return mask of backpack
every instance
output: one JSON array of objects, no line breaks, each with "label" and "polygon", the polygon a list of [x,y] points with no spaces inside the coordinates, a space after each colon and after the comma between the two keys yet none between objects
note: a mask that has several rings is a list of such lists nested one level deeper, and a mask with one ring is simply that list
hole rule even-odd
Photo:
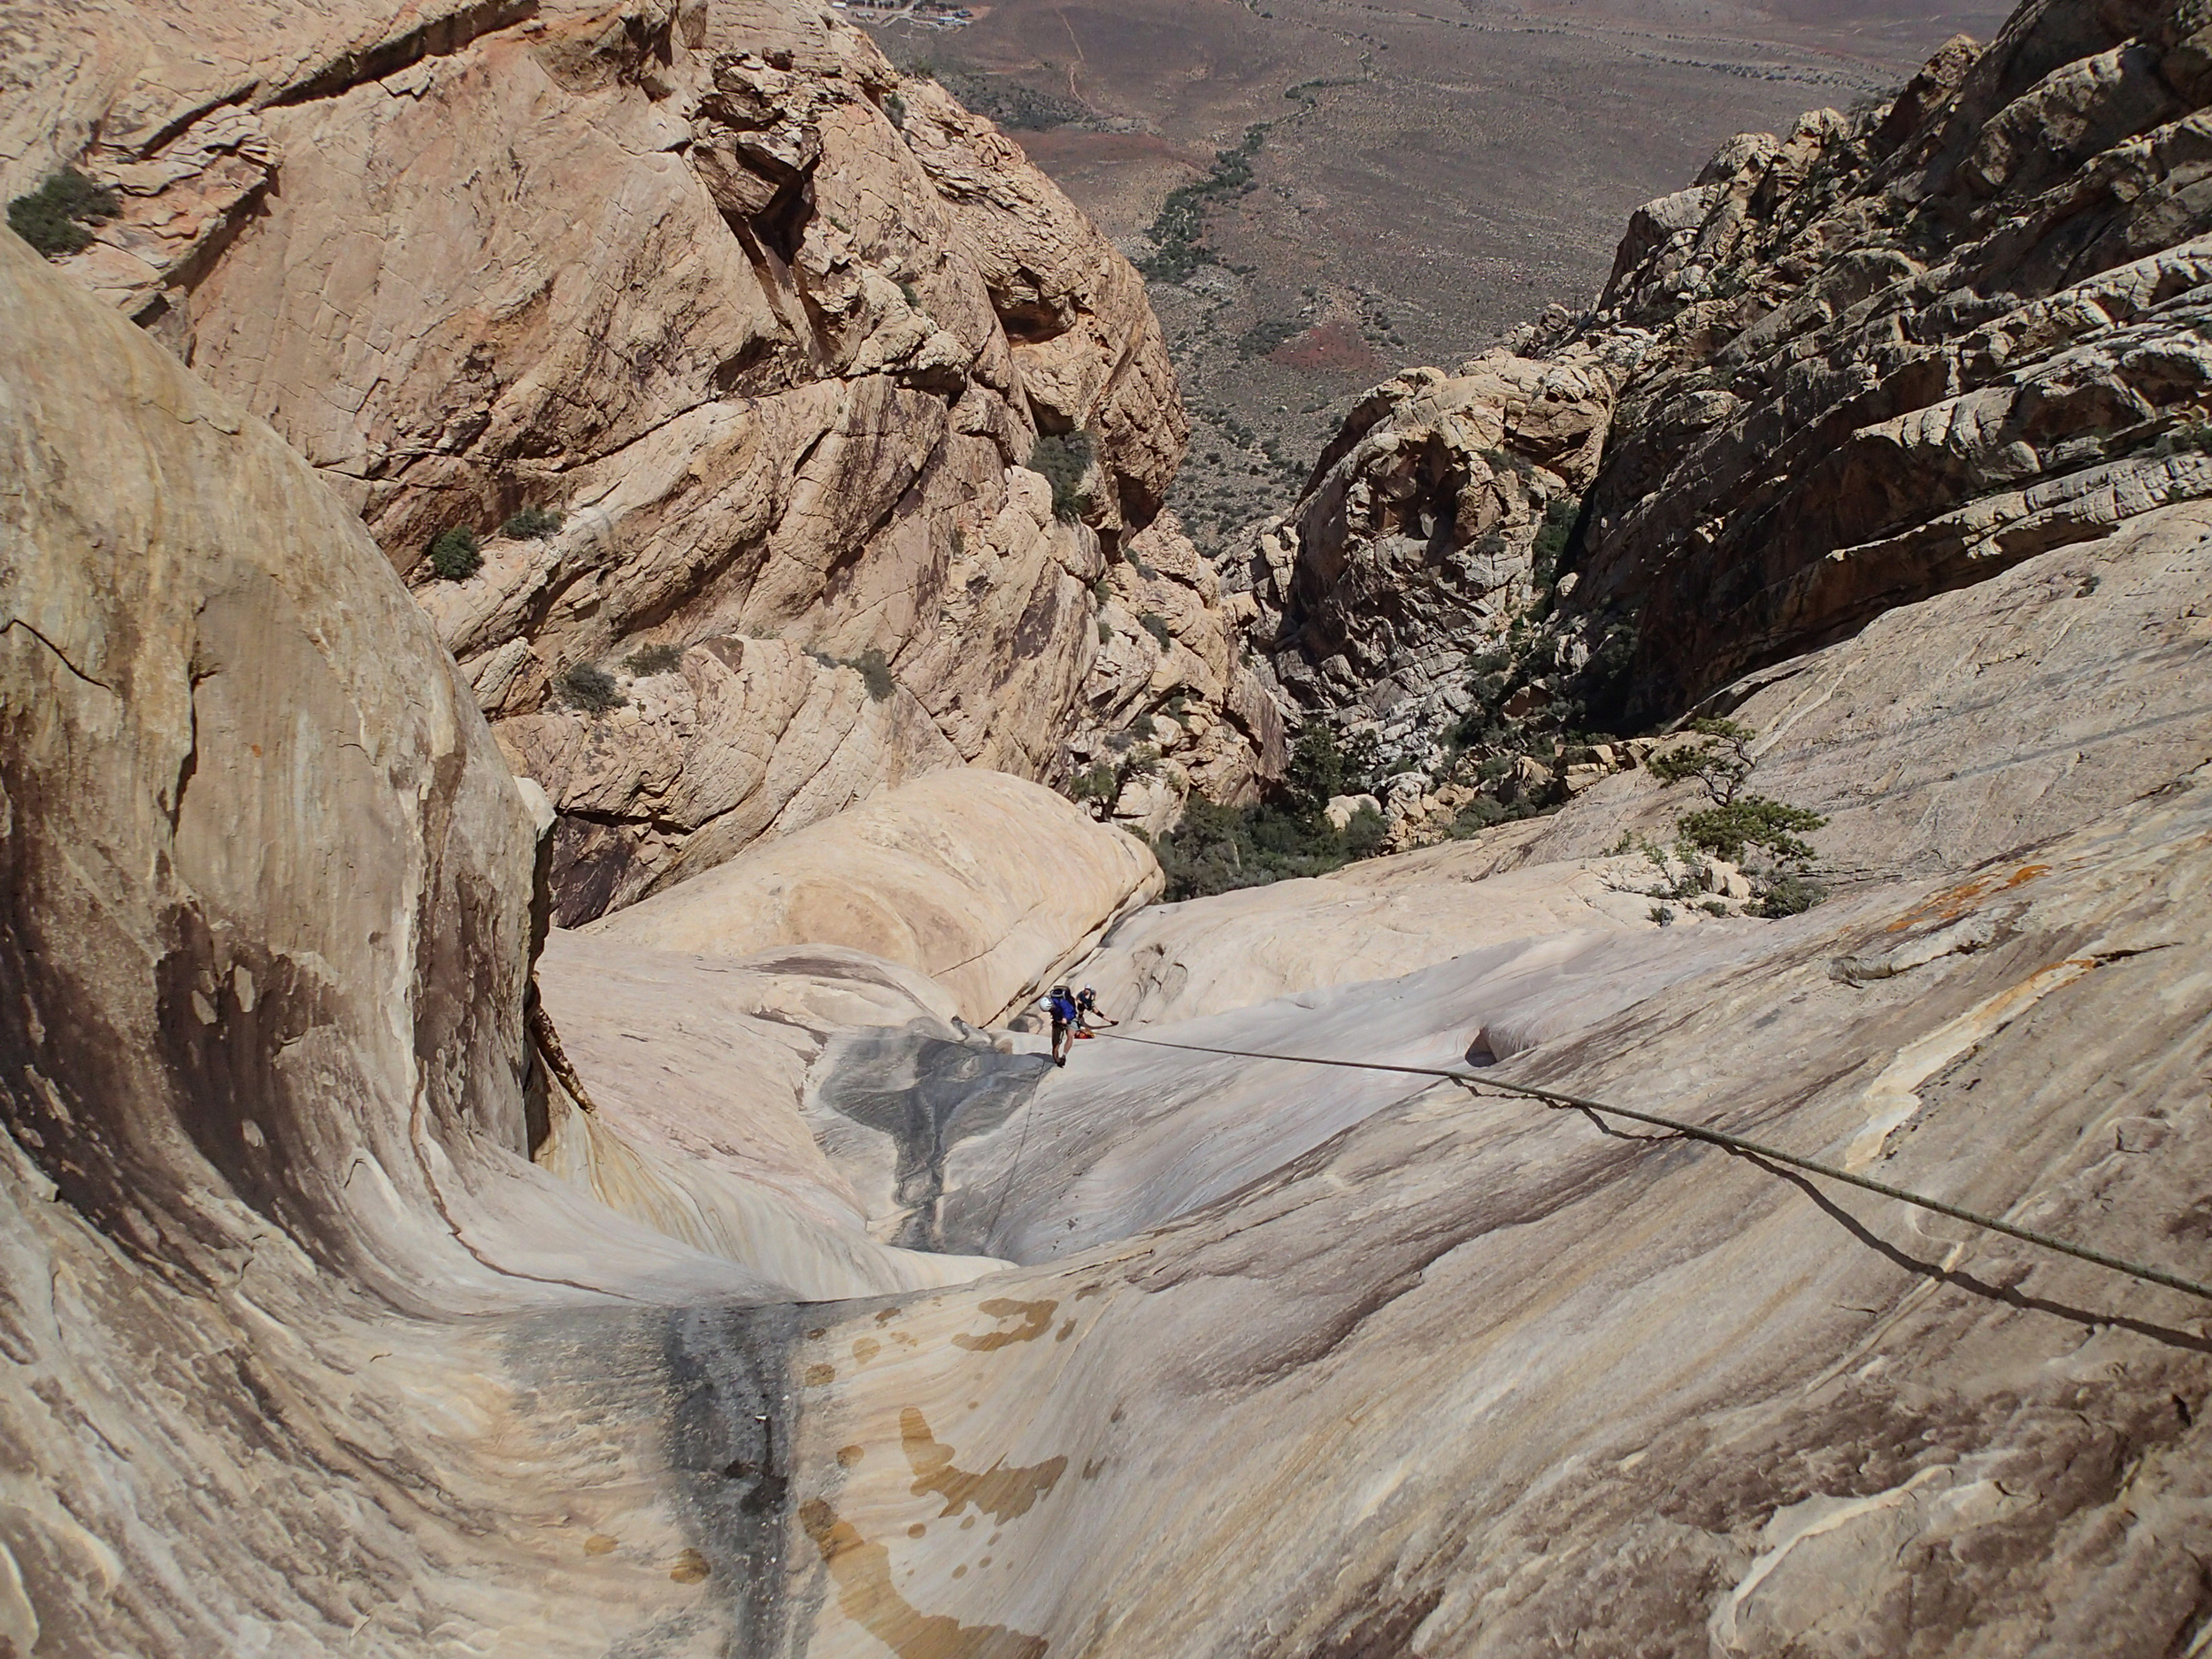
[{"label": "backpack", "polygon": [[1054,991],[1048,998],[1048,1004],[1053,1019],[1064,1023],[1073,1023],[1079,1014],[1075,1001],[1063,989]]}]

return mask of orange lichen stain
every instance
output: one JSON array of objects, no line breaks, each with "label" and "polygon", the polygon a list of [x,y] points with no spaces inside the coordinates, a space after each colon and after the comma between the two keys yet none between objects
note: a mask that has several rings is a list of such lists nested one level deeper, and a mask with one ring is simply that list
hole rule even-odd
[{"label": "orange lichen stain", "polygon": [[672,1581],[682,1584],[697,1583],[710,1576],[710,1569],[704,1558],[696,1549],[686,1548],[680,1555],[676,1563],[668,1575]]},{"label": "orange lichen stain", "polygon": [[1080,1478],[1085,1480],[1094,1479],[1105,1465],[1105,1459],[1102,1457],[1094,1460],[1087,1460],[1081,1471]]},{"label": "orange lichen stain", "polygon": [[871,1338],[862,1338],[856,1340],[852,1346],[853,1356],[857,1363],[865,1364],[882,1350],[880,1343]]},{"label": "orange lichen stain", "polygon": [[957,1579],[965,1576],[968,1571],[967,1567],[964,1563],[956,1566],[951,1574],[951,1578]]},{"label": "orange lichen stain", "polygon": [[1886,928],[1888,933],[1898,933],[1929,920],[1955,921],[1971,910],[1978,900],[1993,891],[2010,891],[2051,873],[2051,865],[2024,864],[2001,881],[1995,876],[1987,876],[1941,891],[1923,900]]},{"label": "orange lichen stain", "polygon": [[618,1548],[618,1540],[611,1537],[594,1533],[586,1540],[583,1547],[586,1554],[592,1555],[601,1555],[611,1553]]},{"label": "orange lichen stain", "polygon": [[1049,1647],[1046,1640],[998,1625],[965,1626],[949,1616],[924,1614],[907,1601],[892,1581],[887,1548],[869,1543],[826,1502],[818,1498],[802,1503],[799,1513],[803,1527],[816,1545],[837,1588],[840,1610],[902,1659],[1043,1659]]},{"label": "orange lichen stain", "polygon": [[1015,1342],[1032,1341],[1050,1328],[1052,1317],[1058,1305],[1056,1301],[1022,1302],[1005,1298],[992,1298],[979,1303],[980,1311],[998,1320],[1019,1319],[1020,1323],[1013,1331],[1002,1330],[979,1335],[960,1333],[952,1338],[953,1344],[972,1351],[990,1352]]},{"label": "orange lichen stain", "polygon": [[[1068,1463],[1065,1456],[1056,1456],[1034,1466],[1007,1468],[1002,1460],[982,1473],[965,1472],[954,1465],[955,1448],[936,1440],[922,1411],[909,1406],[901,1412],[902,1446],[916,1478],[911,1489],[917,1497],[933,1491],[945,1499],[944,1517],[959,1514],[972,1502],[1002,1523],[1025,1514],[1056,1486]],[[971,1525],[973,1516],[962,1523]]]},{"label": "orange lichen stain", "polygon": [[809,1365],[804,1371],[803,1379],[806,1386],[821,1386],[834,1381],[837,1373],[833,1366],[824,1363]]},{"label": "orange lichen stain", "polygon": [[977,1564],[979,1569],[987,1568],[991,1564],[993,1558],[987,1555],[981,1558]]},{"label": "orange lichen stain", "polygon": [[849,1444],[841,1448],[837,1454],[837,1460],[841,1466],[851,1469],[865,1457],[865,1448],[857,1444]]},{"label": "orange lichen stain", "polygon": [[896,1332],[892,1333],[893,1340],[906,1348],[913,1348],[918,1346],[918,1340],[903,1332]]},{"label": "orange lichen stain", "polygon": [[916,1523],[910,1525],[907,1531],[909,1537],[918,1539],[922,1537],[926,1534],[926,1525],[921,1523]]},{"label": "orange lichen stain", "polygon": [[976,1524],[976,1517],[969,1516],[960,1522],[960,1530],[971,1530]]},{"label": "orange lichen stain", "polygon": [[880,1326],[887,1324],[899,1317],[902,1310],[895,1307],[879,1310],[875,1316],[876,1323]]},{"label": "orange lichen stain", "polygon": [[1064,1341],[1074,1332],[1077,1321],[1071,1317],[1064,1322],[1056,1335],[1056,1342]]}]

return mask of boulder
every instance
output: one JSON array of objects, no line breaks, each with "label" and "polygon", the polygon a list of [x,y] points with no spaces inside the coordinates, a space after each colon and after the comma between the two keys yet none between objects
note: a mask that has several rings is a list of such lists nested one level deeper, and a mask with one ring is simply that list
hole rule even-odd
[{"label": "boulder", "polygon": [[1380,802],[1372,793],[1354,795],[1341,795],[1331,798],[1325,805],[1324,816],[1333,829],[1341,833],[1362,811],[1379,816],[1383,809]]}]

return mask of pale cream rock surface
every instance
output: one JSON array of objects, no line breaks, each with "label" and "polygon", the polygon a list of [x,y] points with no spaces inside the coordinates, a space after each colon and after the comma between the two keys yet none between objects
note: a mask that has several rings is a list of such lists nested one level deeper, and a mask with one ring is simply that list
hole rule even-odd
[{"label": "pale cream rock surface", "polygon": [[1094,988],[1110,1017],[1143,1023],[1190,1019],[1301,992],[1365,980],[1394,979],[1487,946],[1546,936],[1649,929],[1652,900],[1635,889],[1646,880],[1639,860],[1620,858],[1532,865],[1501,873],[1501,866],[1515,863],[1533,826],[1514,826],[1477,839],[1356,864],[1325,877],[1288,881],[1146,910],[1122,922],[1074,973]]},{"label": "pale cream rock surface", "polygon": [[[2200,1302],[1861,1194],[1831,1193],[1747,1159],[1459,1085],[1099,1043],[1040,1084],[1032,1108],[953,1148],[948,1188],[1030,1271],[823,1322],[795,1356],[806,1377],[796,1559],[816,1568],[796,1642],[812,1655],[872,1655],[926,1619],[988,1652],[1130,1654],[1238,1650],[1519,1655],[1573,1644],[1666,1655],[2109,1654],[2184,1650],[2205,1611],[2192,1562],[2212,1537]],[[1884,1120],[1879,1177],[2202,1278],[2212,1267],[2201,1212],[2212,1128],[2202,1091],[2212,780],[2202,772],[1962,885],[1889,884],[1796,918],[1506,946],[1397,982],[1349,987],[1145,1034],[1218,1046],[1436,1065],[1509,1025],[1504,1075],[1678,1115],[1834,1160]],[[1880,1079],[1932,1039],[1949,1049],[1901,1122]],[[1882,949],[1919,959],[1890,979],[1850,983],[1832,964]],[[1985,942],[1961,949],[1959,925],[1979,918]]]},{"label": "pale cream rock surface", "polygon": [[538,985],[592,1103],[588,1112],[554,1086],[549,1133],[535,1161],[618,1213],[709,1255],[743,1263],[796,1302],[865,1296],[969,1281],[1003,1264],[975,1257],[884,1248],[870,1236],[862,1199],[817,1145],[801,1108],[807,1074],[835,1033],[884,1026],[957,1041],[948,996],[921,976],[859,953],[819,946],[737,961],[647,950],[556,930],[538,966]]},{"label": "pale cream rock surface", "polygon": [[[759,1622],[690,1570],[699,1536],[672,1469],[760,1455],[757,1410],[780,1409],[780,1386],[750,1392],[734,1314],[703,1323],[668,1310],[780,1296],[772,1279],[630,1222],[529,1164],[527,1004],[537,826],[438,639],[353,515],[270,430],[7,237],[0,238],[0,851],[4,865],[0,1280],[9,1363],[0,1379],[0,1436],[20,1473],[7,1519],[0,1625],[17,1651],[177,1659],[220,1652],[421,1654],[452,1638],[485,1655],[605,1652],[678,1618],[693,1632],[665,1651],[726,1652]],[[732,1402],[672,1426],[665,1404],[686,1366],[711,1366]]]},{"label": "pale cream rock surface", "polygon": [[1036,995],[1052,972],[1083,951],[1118,916],[1158,895],[1159,867],[1146,846],[1122,830],[1097,824],[1055,792],[1000,772],[941,772],[876,795],[849,811],[745,853],[713,871],[591,926],[586,937],[698,955],[739,957],[789,945],[831,945],[859,950],[916,970],[938,982],[966,1020],[985,1025]]}]

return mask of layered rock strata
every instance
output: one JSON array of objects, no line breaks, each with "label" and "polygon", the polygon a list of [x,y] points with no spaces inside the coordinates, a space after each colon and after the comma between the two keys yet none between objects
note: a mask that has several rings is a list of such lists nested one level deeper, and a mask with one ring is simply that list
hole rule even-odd
[{"label": "layered rock strata", "polygon": [[[1006,139],[926,79],[902,80],[862,35],[806,5],[690,0],[238,9],[195,2],[35,14],[11,48],[27,77],[0,102],[0,188],[13,195],[65,161],[120,191],[121,215],[64,265],[278,429],[350,501],[429,611],[512,756],[541,775],[562,815],[556,873],[563,920],[576,923],[908,775],[962,763],[1057,778],[1101,649],[1091,587],[1159,508],[1187,430],[1159,332],[1134,271]],[[1079,434],[1074,505],[1026,468],[1041,439]],[[481,566],[447,580],[427,559],[434,540],[458,527],[484,538]],[[603,718],[609,691],[576,669],[618,675],[628,718]],[[1254,762],[1214,757],[1207,776],[1244,787]],[[868,706],[838,664],[872,664]]]},{"label": "layered rock strata", "polygon": [[[1356,411],[1286,523],[1262,539],[1245,570],[1273,638],[1271,664],[1295,708],[1380,726],[1394,753],[1419,763],[1468,715],[1526,714],[1555,701],[1587,726],[1666,718],[1744,672],[1849,633],[1887,608],[1964,584],[2212,488],[2212,362],[2204,347],[2212,209],[2205,20],[2190,4],[2025,6],[1986,50],[1955,41],[1886,109],[1810,114],[1789,134],[1732,141],[1693,188],[1639,211],[1595,311],[1553,316],[1455,375],[1421,370],[1383,388]],[[1511,664],[1510,684],[1463,672],[1471,649]]]}]

